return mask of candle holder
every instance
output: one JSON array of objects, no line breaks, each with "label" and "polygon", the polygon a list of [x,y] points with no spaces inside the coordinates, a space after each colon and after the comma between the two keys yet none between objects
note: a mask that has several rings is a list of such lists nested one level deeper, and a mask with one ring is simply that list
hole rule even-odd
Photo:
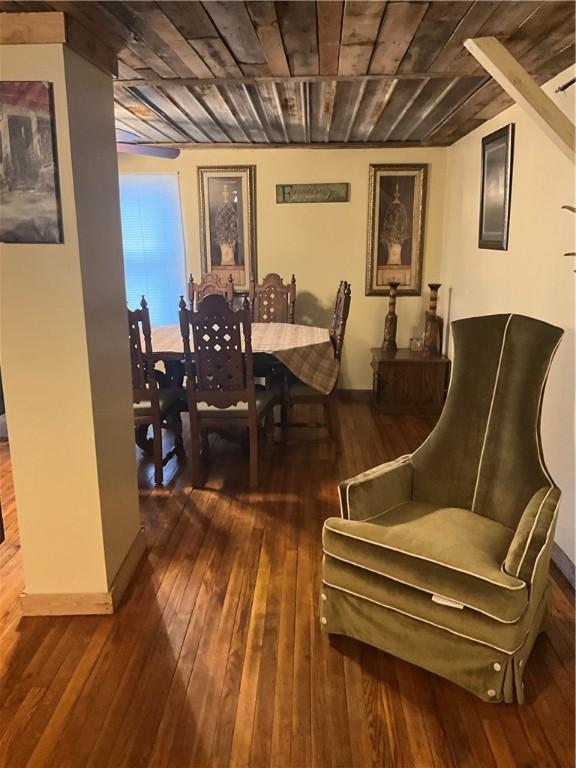
[{"label": "candle holder", "polygon": [[437,309],[438,291],[442,284],[436,283],[430,283],[429,286],[431,292],[429,308],[425,314],[425,322],[424,339],[422,353],[425,356],[437,356],[440,352],[440,319],[437,315]]},{"label": "candle holder", "polygon": [[400,284],[399,282],[389,281],[389,305],[388,312],[385,319],[384,338],[381,348],[383,352],[390,353],[397,351],[396,337],[397,323],[396,306],[397,290]]}]

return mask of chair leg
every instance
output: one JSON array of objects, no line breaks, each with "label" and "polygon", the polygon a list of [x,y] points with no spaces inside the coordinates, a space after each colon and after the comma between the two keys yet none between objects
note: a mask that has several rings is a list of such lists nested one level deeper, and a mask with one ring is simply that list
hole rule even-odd
[{"label": "chair leg", "polygon": [[250,488],[254,489],[258,487],[258,421],[255,415],[249,419],[249,432],[250,454]]},{"label": "chair leg", "polygon": [[154,465],[155,485],[163,485],[163,466],[162,443],[162,431],[161,424],[159,421],[153,423],[152,427],[153,429],[153,449]]},{"label": "chair leg", "polygon": [[186,456],[183,442],[182,433],[182,422],[181,415],[179,412],[174,415],[175,443],[175,452],[178,460],[184,460]]},{"label": "chair leg", "polygon": [[284,371],[283,376],[281,406],[281,426],[283,439],[285,440],[287,436],[288,422],[289,394],[289,383],[287,371]]}]

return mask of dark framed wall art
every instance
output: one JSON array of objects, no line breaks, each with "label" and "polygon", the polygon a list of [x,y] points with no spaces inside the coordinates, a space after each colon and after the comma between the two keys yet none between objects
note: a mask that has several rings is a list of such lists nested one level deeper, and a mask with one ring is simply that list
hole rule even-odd
[{"label": "dark framed wall art", "polygon": [[213,272],[219,273],[224,282],[232,275],[235,289],[239,291],[247,291],[252,280],[257,278],[255,188],[256,166],[205,167],[198,168],[202,273]]},{"label": "dark framed wall art", "polygon": [[0,242],[28,244],[47,243],[59,243],[63,242],[61,206],[56,149],[56,137],[52,83],[41,81],[1,81],[0,86],[0,204],[2,211],[0,218]]},{"label": "dark framed wall art", "polygon": [[482,168],[478,247],[484,249],[507,250],[509,230],[514,143],[514,124],[510,124],[482,139]]},{"label": "dark framed wall art", "polygon": [[366,295],[388,295],[390,281],[399,282],[398,295],[421,295],[427,177],[427,164],[412,164],[407,165],[371,165],[369,177],[369,196],[368,241],[366,279]]}]

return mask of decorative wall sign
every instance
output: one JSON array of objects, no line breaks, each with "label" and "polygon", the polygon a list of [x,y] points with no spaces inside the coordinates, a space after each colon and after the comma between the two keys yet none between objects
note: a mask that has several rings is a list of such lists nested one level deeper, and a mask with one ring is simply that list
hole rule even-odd
[{"label": "decorative wall sign", "polygon": [[249,289],[252,279],[257,279],[256,234],[255,191],[255,166],[206,167],[198,168],[202,262],[202,273],[217,272],[225,282],[232,274],[235,290],[244,291]]},{"label": "decorative wall sign", "polygon": [[367,268],[366,275],[366,295],[388,295],[390,282],[398,283],[398,295],[420,295],[421,289],[427,173],[427,166],[423,164],[405,165],[370,165]]},{"label": "decorative wall sign", "polygon": [[276,185],[276,203],[329,203],[348,202],[349,198],[349,183],[313,183],[311,184],[290,184]]},{"label": "decorative wall sign", "polygon": [[482,139],[482,176],[478,248],[503,250],[507,250],[508,242],[514,138],[514,124],[510,124]]},{"label": "decorative wall sign", "polygon": [[56,140],[52,83],[39,81],[1,81],[0,86],[0,204],[2,211],[0,218],[0,242],[29,244],[62,242],[61,206],[56,151]]}]

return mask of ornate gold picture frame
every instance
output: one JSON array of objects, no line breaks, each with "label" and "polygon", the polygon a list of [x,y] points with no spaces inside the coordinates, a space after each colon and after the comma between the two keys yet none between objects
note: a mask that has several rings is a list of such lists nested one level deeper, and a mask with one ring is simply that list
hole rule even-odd
[{"label": "ornate gold picture frame", "polygon": [[398,295],[421,295],[427,176],[427,164],[409,164],[404,165],[370,165],[367,263],[366,276],[366,295],[389,295],[389,281],[399,282]]},{"label": "ornate gold picture frame", "polygon": [[256,193],[256,166],[220,166],[198,167],[202,275],[208,272],[218,273],[225,282],[232,275],[236,291],[247,291],[252,280],[257,278],[256,213],[255,209]]}]

